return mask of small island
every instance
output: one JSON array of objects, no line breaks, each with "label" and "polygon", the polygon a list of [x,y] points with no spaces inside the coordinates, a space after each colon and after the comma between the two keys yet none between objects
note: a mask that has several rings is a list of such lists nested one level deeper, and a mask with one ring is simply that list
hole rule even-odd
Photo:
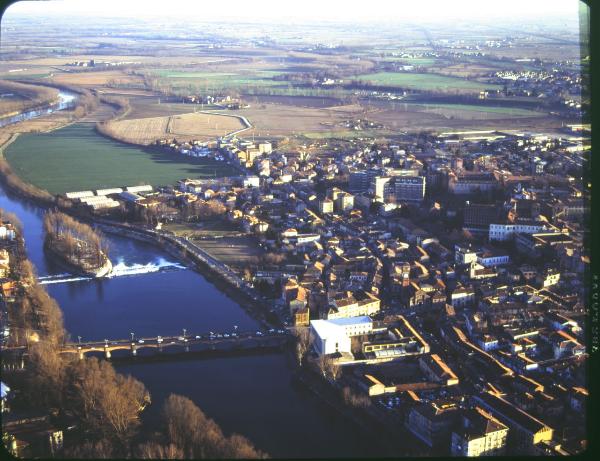
[{"label": "small island", "polygon": [[50,211],[44,216],[45,242],[45,249],[71,270],[86,276],[97,277],[104,277],[112,271],[112,265],[107,255],[106,246],[100,235],[89,226],[76,220],[61,212]]}]

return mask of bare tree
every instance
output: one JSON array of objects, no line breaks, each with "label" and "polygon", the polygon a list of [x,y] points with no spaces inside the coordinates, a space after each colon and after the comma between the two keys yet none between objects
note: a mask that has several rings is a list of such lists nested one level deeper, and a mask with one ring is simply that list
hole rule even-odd
[{"label": "bare tree", "polygon": [[28,394],[35,403],[47,409],[54,408],[59,408],[62,406],[65,384],[65,364],[61,357],[59,352],[53,344],[45,341],[39,341],[31,346],[29,350],[29,362],[27,370]]},{"label": "bare tree", "polygon": [[331,356],[327,355],[321,355],[317,363],[319,370],[324,378],[335,381],[341,376],[341,367],[335,362]]},{"label": "bare tree", "polygon": [[162,445],[155,442],[148,442],[138,446],[136,457],[140,459],[184,459],[185,455],[183,451],[173,443],[166,445]]},{"label": "bare tree", "polygon": [[163,411],[168,441],[189,458],[224,458],[228,459],[237,458],[265,458],[265,454],[255,449],[248,440],[236,434],[228,438],[224,436],[220,428],[213,420],[209,418],[188,398],[172,394],[167,399],[163,407]]},{"label": "bare tree", "polygon": [[81,459],[111,459],[117,457],[112,442],[106,439],[102,439],[94,442],[88,441],[82,444],[73,446],[66,449],[63,454],[64,458]]},{"label": "bare tree", "polygon": [[72,378],[71,392],[74,400],[74,410],[82,419],[88,428],[99,434],[104,434],[123,442],[128,438],[139,424],[138,415],[150,401],[149,394],[142,383],[129,376],[125,376],[117,373],[110,363],[92,358],[75,363],[70,374]]},{"label": "bare tree", "polygon": [[298,361],[298,365],[301,366],[305,357],[309,350],[313,342],[314,338],[310,331],[309,327],[296,327],[293,332],[296,338],[296,356]]}]

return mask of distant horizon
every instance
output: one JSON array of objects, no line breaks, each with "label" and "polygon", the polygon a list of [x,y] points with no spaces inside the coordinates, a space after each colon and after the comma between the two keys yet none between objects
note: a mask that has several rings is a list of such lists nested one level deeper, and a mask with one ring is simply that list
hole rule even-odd
[{"label": "distant horizon", "polygon": [[105,0],[101,3],[91,0],[58,0],[30,1],[15,2],[7,8],[2,18],[32,18],[49,16],[76,17],[115,18],[146,20],[153,19],[197,21],[201,22],[245,20],[251,22],[267,22],[284,19],[296,23],[307,21],[338,23],[389,23],[461,21],[477,21],[484,23],[491,21],[540,23],[549,20],[561,22],[565,25],[579,21],[580,7],[588,7],[580,0],[504,0],[500,2],[493,0],[426,0],[412,1],[370,0],[368,11],[364,11],[364,3],[358,0],[334,1],[305,0],[299,4],[288,3],[283,5],[275,0],[222,0],[217,4],[186,0],[172,0],[165,2],[154,0]]}]

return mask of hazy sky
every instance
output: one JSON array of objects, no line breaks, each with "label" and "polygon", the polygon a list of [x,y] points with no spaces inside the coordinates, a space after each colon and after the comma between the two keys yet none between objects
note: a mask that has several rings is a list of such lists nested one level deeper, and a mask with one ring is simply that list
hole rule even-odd
[{"label": "hazy sky", "polygon": [[560,17],[566,22],[577,21],[579,0],[217,0],[45,0],[41,1],[21,1],[9,7],[4,17],[17,14],[38,15],[56,14],[65,15],[70,14],[95,16],[146,17],[176,17],[201,20],[239,17],[258,20],[269,20],[283,18],[292,20],[365,21],[416,20],[497,19],[520,18],[534,21],[546,17]]}]

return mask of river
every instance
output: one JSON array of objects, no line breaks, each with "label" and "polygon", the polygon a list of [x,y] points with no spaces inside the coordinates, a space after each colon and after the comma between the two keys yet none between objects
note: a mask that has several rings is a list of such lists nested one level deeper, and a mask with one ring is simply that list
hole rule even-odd
[{"label": "river", "polygon": [[[112,278],[99,280],[77,280],[47,258],[43,249],[42,209],[0,189],[0,207],[17,215],[23,224],[25,241],[29,257],[36,267],[40,279],[62,308],[66,327],[72,338],[81,336],[82,340],[127,338],[132,331],[136,336],[177,335],[186,327],[188,335],[210,331],[233,331],[235,324],[242,330],[258,329],[258,324],[235,302],[222,293],[199,273],[184,268],[170,256],[152,245],[107,234],[110,258],[115,263],[118,275]],[[128,363],[116,366],[119,371],[130,374],[143,382],[153,395],[153,405],[145,412],[144,421],[151,426],[156,422],[162,401],[171,393],[179,393],[192,399],[228,433],[236,432],[248,437],[257,447],[275,457],[322,457],[381,456],[386,455],[378,442],[368,438],[342,417],[328,409],[305,390],[292,385],[289,358],[280,352],[262,355],[165,362]]]},{"label": "river", "polygon": [[46,107],[39,109],[29,110],[13,116],[0,118],[0,128],[8,125],[27,120],[54,112],[55,111],[62,110],[70,107],[75,103],[76,95],[72,93],[64,91],[60,91],[58,95],[58,102],[51,104]]}]

